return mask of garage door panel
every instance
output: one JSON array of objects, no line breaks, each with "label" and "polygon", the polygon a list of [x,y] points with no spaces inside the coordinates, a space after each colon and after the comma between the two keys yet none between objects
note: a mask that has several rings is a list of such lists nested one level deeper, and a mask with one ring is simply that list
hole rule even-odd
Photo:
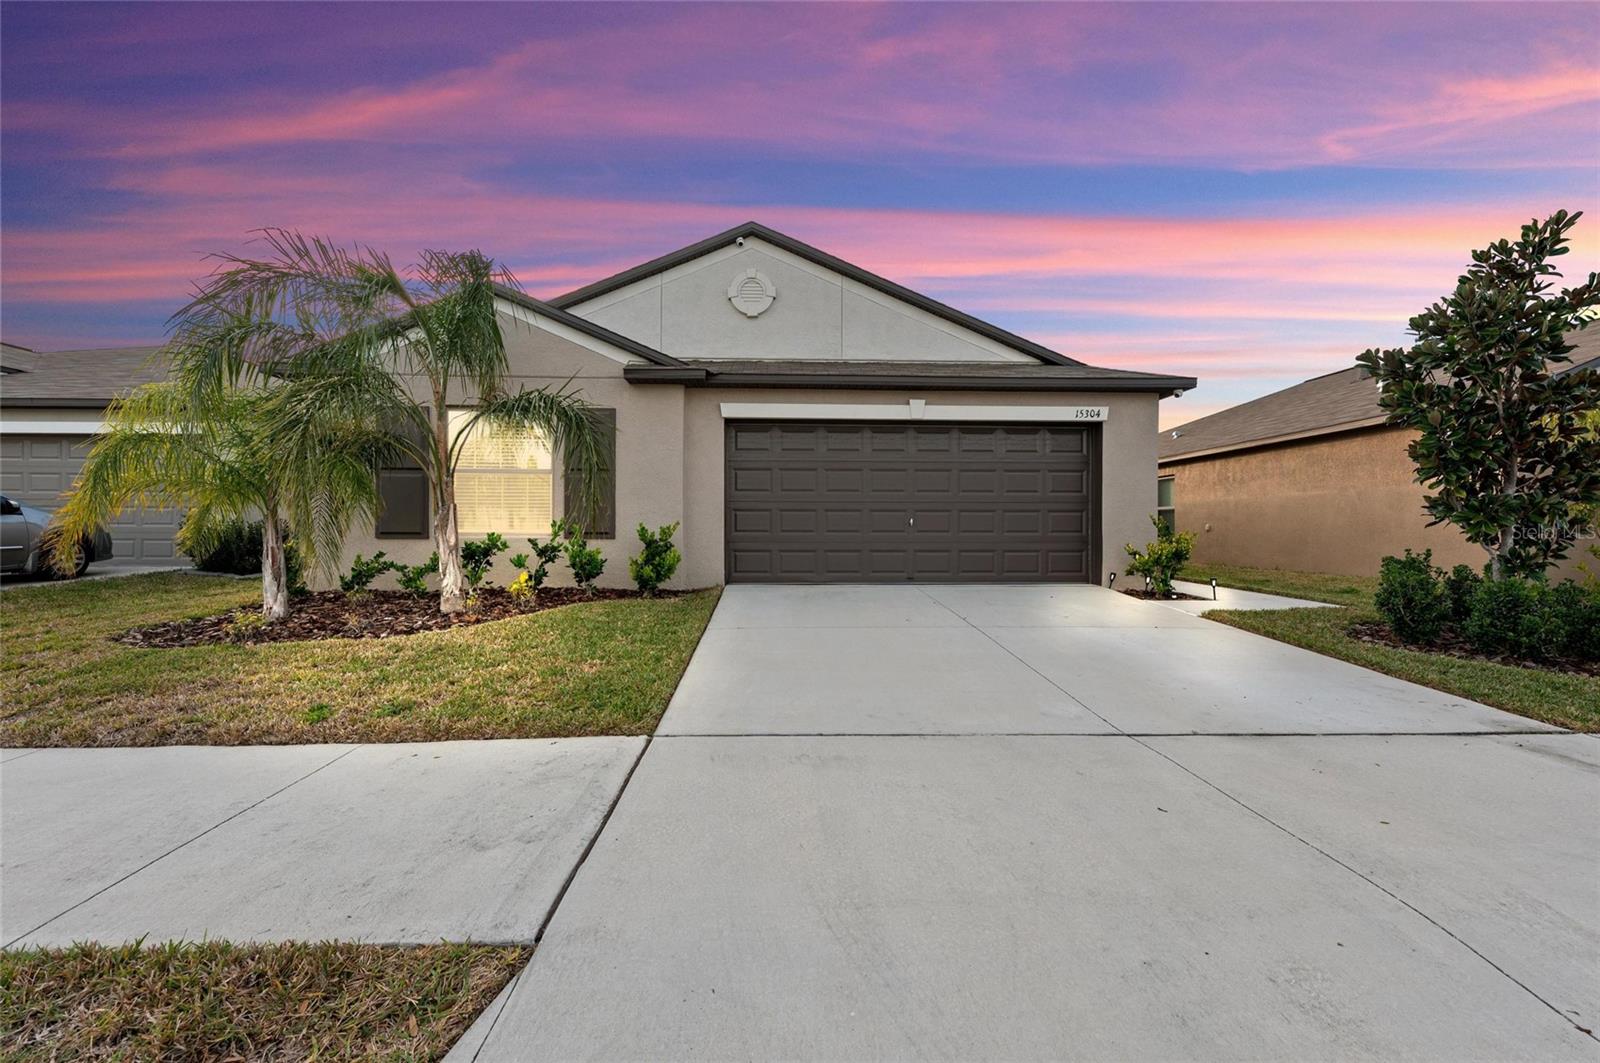
[{"label": "garage door panel", "polygon": [[814,535],[819,531],[820,521],[820,514],[814,509],[793,509],[786,508],[778,510],[778,525],[777,530],[780,535]]},{"label": "garage door panel", "polygon": [[866,527],[866,516],[860,509],[828,509],[823,511],[823,533],[830,535],[859,535]]},{"label": "garage door panel", "polygon": [[819,489],[821,470],[814,468],[779,468],[775,489],[786,495],[791,493],[809,495],[813,494]]},{"label": "garage door panel", "polygon": [[1079,426],[902,424],[888,425],[788,422],[739,422],[728,426],[727,569],[731,581],[968,580],[1092,580],[1093,430]]}]

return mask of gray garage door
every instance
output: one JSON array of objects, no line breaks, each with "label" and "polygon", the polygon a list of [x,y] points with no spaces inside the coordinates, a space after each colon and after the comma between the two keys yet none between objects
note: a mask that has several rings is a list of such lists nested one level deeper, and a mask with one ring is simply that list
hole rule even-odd
[{"label": "gray garage door", "polygon": [[729,422],[726,431],[726,573],[729,582],[1092,581],[1096,579],[1097,430],[1081,426]]},{"label": "gray garage door", "polygon": [[[7,434],[0,437],[0,491],[20,501],[50,509],[57,507],[61,493],[69,487],[82,465],[88,444],[85,436]],[[108,528],[113,538],[115,556],[120,559],[163,561],[175,559],[176,553],[173,538],[179,523],[179,514],[170,510],[130,511]]]}]

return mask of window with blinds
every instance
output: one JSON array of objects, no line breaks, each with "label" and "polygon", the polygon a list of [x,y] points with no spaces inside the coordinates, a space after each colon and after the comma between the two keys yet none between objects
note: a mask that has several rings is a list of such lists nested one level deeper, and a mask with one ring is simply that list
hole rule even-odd
[{"label": "window with blinds", "polygon": [[[462,533],[548,534],[553,517],[553,465],[551,449],[538,432],[504,429],[480,420],[471,426],[469,435],[462,442],[455,481],[458,522]],[[462,410],[449,413],[452,438],[458,438],[472,417],[472,411]]]}]

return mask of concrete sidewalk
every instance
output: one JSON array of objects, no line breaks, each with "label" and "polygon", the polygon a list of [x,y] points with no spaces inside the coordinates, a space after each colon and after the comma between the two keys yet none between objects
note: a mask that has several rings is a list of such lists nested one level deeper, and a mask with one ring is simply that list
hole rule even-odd
[{"label": "concrete sidewalk", "polygon": [[1197,616],[1214,609],[1243,610],[1268,610],[1302,608],[1333,608],[1329,603],[1265,593],[1223,587],[1213,588],[1208,584],[1175,579],[1174,588],[1180,592],[1197,596],[1202,600],[1176,600],[1159,604]]},{"label": "concrete sidewalk", "polygon": [[332,938],[414,943],[455,940],[530,942],[597,829],[644,745],[643,738],[577,738],[358,746],[210,747],[8,750],[0,764],[0,939],[8,946],[210,937],[255,941]]}]

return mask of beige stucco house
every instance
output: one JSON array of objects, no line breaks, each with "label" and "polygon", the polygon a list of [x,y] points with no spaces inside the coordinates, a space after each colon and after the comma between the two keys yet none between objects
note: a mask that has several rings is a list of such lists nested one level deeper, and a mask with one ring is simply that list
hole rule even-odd
[{"label": "beige stucco house", "polygon": [[[755,223],[749,223],[547,302],[504,289],[500,302],[512,387],[570,386],[615,419],[614,470],[601,513],[591,516],[590,540],[608,556],[602,585],[626,586],[637,525],[677,522],[684,560],[673,585],[687,587],[733,582],[980,581],[1096,581],[1120,566],[1124,541],[1146,542],[1155,501],[1157,400],[1195,386],[1192,378],[1091,367]],[[494,435],[480,427],[468,443],[459,483],[459,520],[466,535],[501,532],[518,548],[565,512],[562,464],[537,438]],[[430,554],[428,498],[419,470],[393,469],[383,474],[385,509],[375,529],[352,536],[347,551],[417,563]]]},{"label": "beige stucco house", "polygon": [[[1375,383],[1359,366],[1327,374],[1164,432],[1159,435],[1160,502],[1178,529],[1196,533],[1195,560],[1255,567],[1374,576],[1383,556],[1431,548],[1435,563],[1447,568],[1462,562],[1479,569],[1488,556],[1448,524],[1432,526],[1422,506],[1424,494],[1407,451],[1413,432],[1386,424]],[[1575,347],[1561,372],[1590,371],[1600,366],[1600,329],[1590,328],[1572,338]],[[1554,574],[1574,575],[1578,561],[1588,556],[1580,544]]]}]

